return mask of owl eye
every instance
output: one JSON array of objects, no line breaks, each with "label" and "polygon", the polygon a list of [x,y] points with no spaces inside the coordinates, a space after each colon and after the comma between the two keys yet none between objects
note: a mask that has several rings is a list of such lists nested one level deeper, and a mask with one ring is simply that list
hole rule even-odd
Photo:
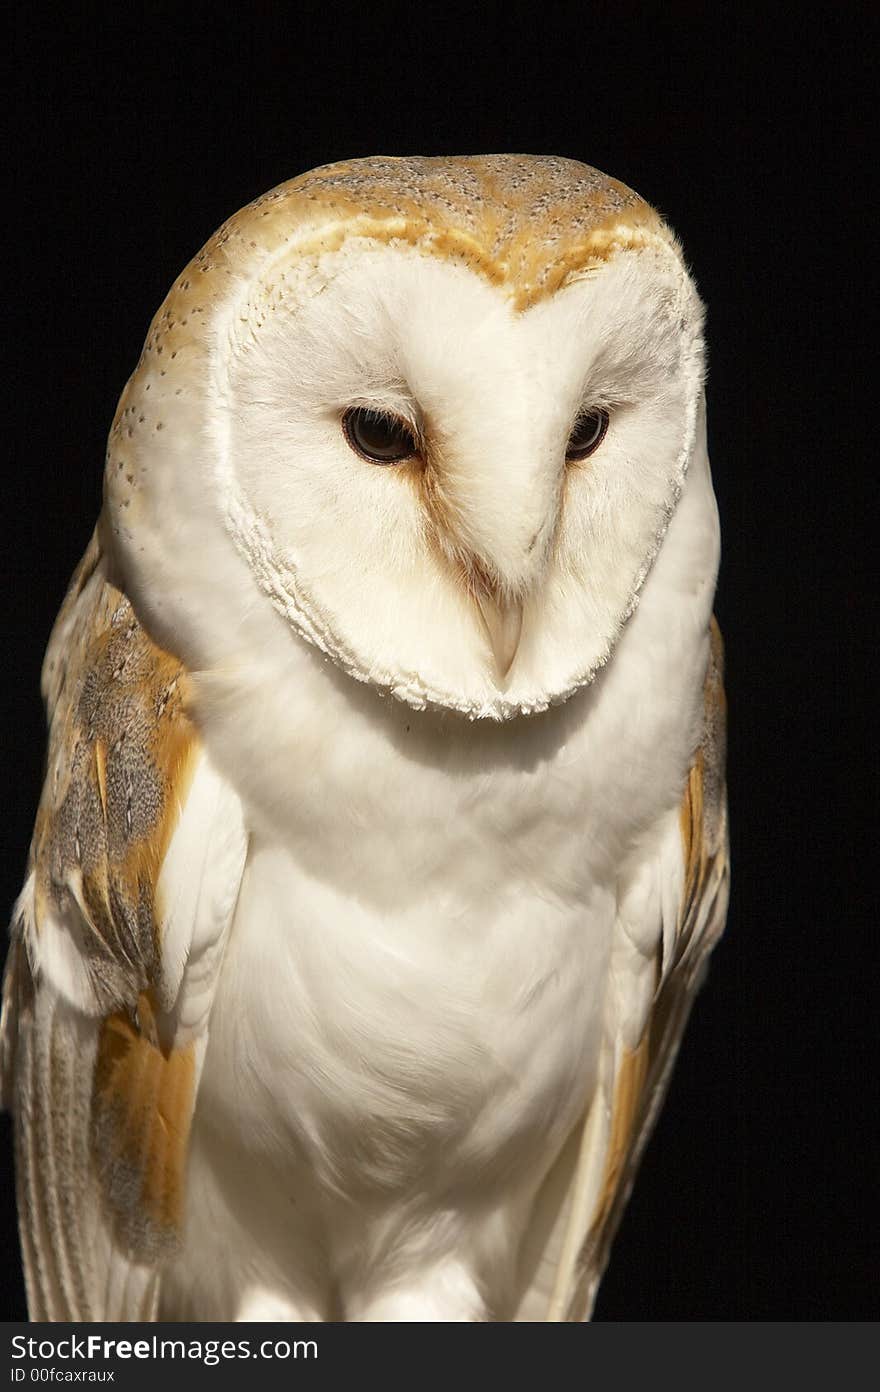
[{"label": "owl eye", "polygon": [[383,464],[393,464],[409,458],[416,453],[417,447],[412,431],[401,418],[369,408],[353,407],[346,410],[342,418],[342,429],[348,444],[357,454],[371,462]]},{"label": "owl eye", "polygon": [[609,416],[607,411],[599,409],[579,416],[570,435],[566,449],[566,459],[570,461],[582,460],[594,452],[604,439],[609,423]]}]

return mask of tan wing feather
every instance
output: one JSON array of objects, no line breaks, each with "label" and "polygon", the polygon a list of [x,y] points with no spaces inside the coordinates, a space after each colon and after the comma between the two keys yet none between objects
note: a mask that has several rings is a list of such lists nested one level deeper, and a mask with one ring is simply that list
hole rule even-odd
[{"label": "tan wing feather", "polygon": [[[186,675],[179,662],[155,646],[140,626],[127,599],[110,581],[96,532],[68,591],[49,644],[42,678],[50,725],[47,772],[31,848],[29,881],[19,903],[4,984],[3,1045],[4,1096],[14,1111],[19,1212],[30,1312],[33,1319],[149,1318],[156,1298],[152,1265],[176,1246],[181,1221],[186,1151],[195,1089],[196,1043],[176,1048],[169,1000],[163,999],[158,880],[168,845],[185,801],[200,742],[185,710]],[[48,939],[67,934],[73,942],[88,991],[84,1009],[67,997],[49,967],[47,954],[60,949]],[[109,1288],[123,1282],[125,1296]]]},{"label": "tan wing feather", "polygon": [[685,1025],[710,951],[724,928],[729,875],[725,781],[725,700],[723,686],[723,650],[720,632],[714,618],[711,624],[710,658],[705,684],[703,737],[687,780],[680,811],[683,886],[672,932],[659,935],[654,1000],[640,1040],[630,1049],[611,1039],[606,1043],[597,1090],[588,1113],[562,1151],[537,1198],[532,1225],[523,1252],[516,1318],[579,1321],[589,1318],[599,1282],[643,1152],[663,1101]]},{"label": "tan wing feather", "polygon": [[661,964],[657,994],[643,1037],[634,1051],[624,1050],[616,1076],[610,1124],[610,1136],[600,1197],[578,1265],[578,1277],[563,1317],[577,1321],[588,1317],[613,1239],[631,1190],[639,1162],[663,1102],[682,1037],[710,953],[723,930],[728,900],[729,872],[725,776],[726,738],[726,704],[723,683],[723,644],[717,621],[712,617],[710,657],[705,686],[703,738],[687,781],[680,811],[682,850],[685,868],[684,893],[670,960]]}]

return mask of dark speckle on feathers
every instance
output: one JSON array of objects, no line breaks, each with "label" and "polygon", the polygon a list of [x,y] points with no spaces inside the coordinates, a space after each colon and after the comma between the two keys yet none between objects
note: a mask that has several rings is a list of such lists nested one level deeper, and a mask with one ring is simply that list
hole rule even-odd
[{"label": "dark speckle on feathers", "polygon": [[[32,841],[33,923],[15,925],[7,975],[2,1050],[4,1093],[16,1115],[20,1212],[32,1318],[105,1319],[106,1290],[86,1280],[101,1224],[108,1224],[118,1252],[141,1264],[171,1252],[179,1238],[186,1148],[193,1093],[193,1050],[160,1046],[163,1024],[152,1003],[161,998],[159,874],[181,808],[198,741],[184,708],[186,678],[180,663],[150,642],[126,598],[109,582],[96,537],[73,579],[53,631],[42,676],[50,724],[47,774]],[[69,934],[91,988],[94,1012],[69,1007],[45,978],[33,980],[25,936],[35,935],[31,956],[38,961],[40,934]],[[145,1304],[130,1307],[149,1317],[149,1293],[139,1287]]]},{"label": "dark speckle on feathers", "polygon": [[128,600],[106,579],[95,541],[72,582],[49,645],[43,680],[50,720],[49,771],[35,827],[31,858],[36,880],[36,932],[45,913],[76,935],[98,1003],[107,1010],[130,1006],[156,974],[159,949],[154,889],[181,800],[172,790],[195,747],[195,734],[183,709],[182,665],[153,645],[141,627]]}]

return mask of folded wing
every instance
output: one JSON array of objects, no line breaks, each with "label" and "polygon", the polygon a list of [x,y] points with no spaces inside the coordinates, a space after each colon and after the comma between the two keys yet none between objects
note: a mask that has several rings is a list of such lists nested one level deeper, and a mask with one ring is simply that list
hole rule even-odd
[{"label": "folded wing", "polygon": [[515,1319],[521,1320],[581,1321],[590,1317],[598,1285],[644,1149],[665,1095],[681,1038],[711,950],[723,930],[730,887],[724,766],[726,725],[721,634],[713,618],[705,691],[703,736],[688,777],[680,807],[659,830],[657,845],[621,886],[605,1016],[605,1031],[598,1086],[587,1114],[567,1142],[538,1195],[522,1255]]},{"label": "folded wing", "polygon": [[151,643],[123,593],[111,582],[96,534],[71,584],[47,650],[42,682],[50,721],[47,772],[32,842],[28,877],[16,906],[3,993],[2,1053],[4,1100],[14,1113],[19,1214],[30,1317],[36,1320],[133,1320],[154,1318],[163,1263],[179,1247],[189,1130],[207,1038],[214,989],[243,869],[247,843],[238,799],[210,764],[187,712],[188,676],[178,661]]}]

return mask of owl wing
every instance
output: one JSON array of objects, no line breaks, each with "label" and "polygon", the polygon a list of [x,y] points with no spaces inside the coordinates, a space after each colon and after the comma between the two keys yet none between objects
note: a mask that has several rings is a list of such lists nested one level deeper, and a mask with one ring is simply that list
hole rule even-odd
[{"label": "owl wing", "polygon": [[580,1321],[589,1318],[610,1245],[632,1187],[637,1166],[663,1102],[684,1028],[711,951],[723,930],[729,893],[729,863],[724,773],[726,721],[721,634],[713,618],[705,692],[703,737],[689,774],[680,809],[663,830],[658,852],[639,867],[620,896],[613,948],[598,1085],[589,1110],[567,1142],[538,1195],[523,1250],[516,1320]]},{"label": "owl wing", "polygon": [[4,984],[0,1055],[5,1101],[14,1113],[19,1215],[31,1320],[130,1320],[154,1318],[162,1264],[179,1244],[188,1138],[216,980],[245,862],[246,840],[239,800],[211,766],[186,711],[187,675],[179,662],[150,642],[123,593],[111,582],[97,533],[73,579],[53,631],[43,669],[43,689],[50,721],[47,771],[33,836],[27,880],[16,905]]}]

